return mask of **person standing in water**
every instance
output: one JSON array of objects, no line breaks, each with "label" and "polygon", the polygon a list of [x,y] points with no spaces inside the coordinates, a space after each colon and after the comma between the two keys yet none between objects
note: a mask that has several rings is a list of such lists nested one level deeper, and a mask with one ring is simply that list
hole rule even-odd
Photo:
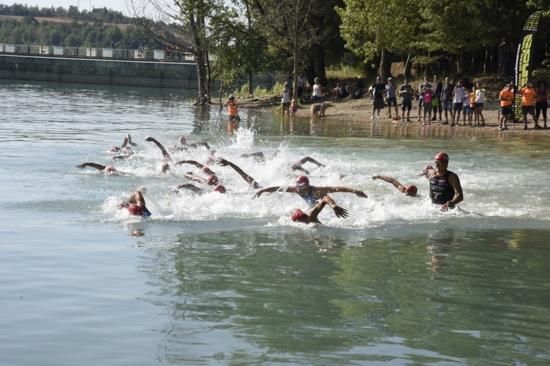
[{"label": "person standing in water", "polygon": [[463,193],[459,177],[453,172],[447,170],[449,159],[448,154],[441,152],[434,157],[435,170],[431,165],[425,168],[422,174],[428,178],[430,182],[430,196],[432,203],[441,205],[441,211],[447,211],[454,208],[455,205],[463,201]]},{"label": "person standing in water", "polygon": [[390,183],[402,193],[406,194],[408,196],[416,196],[417,192],[417,187],[413,185],[406,186],[402,184],[394,178],[392,177],[377,175],[376,175],[372,177],[374,181],[375,180],[378,179]]},{"label": "person standing in water", "polygon": [[329,195],[325,195],[313,208],[308,215],[300,209],[296,209],[291,216],[291,220],[294,222],[299,222],[307,224],[310,223],[315,223],[319,224],[322,223],[318,220],[318,216],[323,209],[327,204],[332,208],[336,216],[340,218],[346,218],[348,215],[348,211],[345,209],[337,205],[333,199]]}]

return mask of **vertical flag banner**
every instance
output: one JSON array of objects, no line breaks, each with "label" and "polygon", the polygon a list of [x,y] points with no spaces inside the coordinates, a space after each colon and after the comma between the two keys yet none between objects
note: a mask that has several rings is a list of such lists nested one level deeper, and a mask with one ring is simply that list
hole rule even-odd
[{"label": "vertical flag banner", "polygon": [[[515,74],[515,82],[516,92],[524,85],[527,83],[532,72],[533,64],[533,60],[532,53],[535,35],[538,30],[542,14],[540,11],[536,11],[527,20],[523,28],[523,37],[521,42],[518,46],[516,57]],[[515,95],[513,109],[514,120],[519,120],[521,116],[521,95]]]}]

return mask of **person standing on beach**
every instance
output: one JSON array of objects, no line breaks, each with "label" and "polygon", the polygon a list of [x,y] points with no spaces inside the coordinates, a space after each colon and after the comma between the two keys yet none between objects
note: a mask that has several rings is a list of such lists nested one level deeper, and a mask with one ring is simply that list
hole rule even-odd
[{"label": "person standing on beach", "polygon": [[445,117],[445,122],[442,124],[448,124],[448,117],[450,113],[452,120],[453,116],[453,95],[454,85],[450,82],[448,77],[445,78],[445,83],[443,87],[442,96],[442,100]]},{"label": "person standing on beach", "polygon": [[412,108],[412,100],[414,92],[412,88],[407,79],[405,79],[403,84],[399,90],[399,94],[402,98],[402,113],[401,117],[402,121],[405,121],[405,110],[406,112],[406,122],[410,122],[410,112]]},{"label": "person standing on beach", "polygon": [[377,75],[375,84],[371,86],[370,90],[373,96],[373,110],[371,120],[375,120],[375,114],[377,119],[380,119],[380,112],[384,107],[384,93],[387,87],[381,81],[381,77]]},{"label": "person standing on beach", "polygon": [[510,119],[512,115],[512,107],[514,99],[513,84],[509,83],[504,87],[499,94],[500,106],[500,110],[499,131],[507,130],[507,123]]},{"label": "person standing on beach", "polygon": [[481,88],[481,86],[479,82],[477,82],[476,85],[474,105],[475,109],[475,121],[476,125],[485,126],[485,119],[483,114],[483,110],[485,99],[485,89]]},{"label": "person standing on beach", "polygon": [[433,83],[434,81],[433,96],[432,102],[433,110],[433,114],[432,121],[436,121],[437,119],[437,112],[439,112],[439,121],[442,121],[442,100],[443,88],[443,84],[436,75],[434,78]]},{"label": "person standing on beach", "polygon": [[432,203],[441,205],[441,211],[447,211],[454,208],[455,205],[463,201],[463,193],[459,177],[453,172],[447,170],[449,159],[448,154],[441,152],[434,157],[435,170],[431,165],[425,168],[422,174],[428,178],[430,182],[430,196]]},{"label": "person standing on beach", "polygon": [[547,126],[547,119],[548,97],[548,92],[547,87],[545,81],[539,81],[537,85],[537,90],[536,88],[537,96],[535,108],[535,119],[538,124],[540,115],[542,114],[543,120],[543,126],[546,130]]},{"label": "person standing on beach", "polygon": [[399,117],[398,109],[397,104],[396,93],[395,86],[393,82],[393,78],[389,76],[385,89],[387,104],[388,108],[389,118],[392,119],[392,113],[391,109],[393,104],[395,111],[395,116],[397,120]]},{"label": "person standing on beach", "polygon": [[524,129],[527,130],[527,115],[530,114],[533,119],[535,124],[534,128],[538,129],[542,128],[538,125],[538,122],[535,117],[536,92],[531,82],[527,82],[520,90],[519,93],[522,97],[521,100],[521,104],[523,117]]},{"label": "person standing on beach", "polygon": [[422,95],[425,88],[429,86],[431,89],[431,85],[428,81],[428,77],[424,77],[423,82],[419,85],[418,90],[418,121],[422,121],[422,114],[424,110],[423,106],[424,106]]},{"label": "person standing on beach", "polygon": [[[433,92],[429,83],[427,85],[423,90],[420,97],[422,98],[423,102],[424,114],[423,121],[423,125],[431,125],[432,108]],[[426,121],[427,118],[427,123]]]},{"label": "person standing on beach", "polygon": [[282,118],[283,122],[285,118],[285,113],[287,117],[287,120],[290,116],[290,115],[291,93],[288,87],[288,86],[287,82],[286,84],[285,82],[283,91],[281,93],[281,100]]},{"label": "person standing on beach", "polygon": [[322,87],[320,83],[320,78],[315,76],[314,80],[314,84],[312,90],[312,98],[314,103],[322,103],[323,101],[323,92]]},{"label": "person standing on beach", "polygon": [[452,120],[451,127],[455,126],[455,120],[457,125],[459,124],[461,112],[463,107],[463,103],[466,91],[463,86],[463,82],[460,80],[457,85],[453,90],[453,107]]}]

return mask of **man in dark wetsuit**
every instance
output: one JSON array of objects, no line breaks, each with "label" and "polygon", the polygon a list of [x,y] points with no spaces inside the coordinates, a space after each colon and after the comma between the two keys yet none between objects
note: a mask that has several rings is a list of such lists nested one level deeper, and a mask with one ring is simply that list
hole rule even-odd
[{"label": "man in dark wetsuit", "polygon": [[[351,188],[339,186],[333,187],[321,187],[311,186],[309,183],[309,179],[305,176],[299,176],[296,181],[296,185],[293,187],[288,187],[282,192],[296,193],[310,205],[313,206],[330,193],[338,192],[353,193],[360,197],[367,198],[367,195],[362,191]],[[275,192],[281,190],[282,186],[275,186],[262,189],[257,192],[254,198],[260,197],[261,194]]]},{"label": "man in dark wetsuit", "polygon": [[434,158],[435,170],[433,167],[429,166],[424,169],[423,173],[430,181],[430,196],[432,203],[441,205],[441,211],[446,211],[455,207],[455,205],[463,201],[463,193],[459,178],[455,173],[447,170],[449,158],[447,154],[443,152],[439,152]]},{"label": "man in dark wetsuit", "polygon": [[332,208],[336,216],[340,218],[347,218],[348,214],[347,210],[339,206],[337,206],[335,202],[330,196],[326,195],[316,204],[309,214],[307,214],[300,209],[296,209],[291,216],[291,220],[295,222],[299,222],[307,224],[310,223],[316,223],[320,224],[320,221],[318,220],[318,216],[323,209],[327,204]]}]

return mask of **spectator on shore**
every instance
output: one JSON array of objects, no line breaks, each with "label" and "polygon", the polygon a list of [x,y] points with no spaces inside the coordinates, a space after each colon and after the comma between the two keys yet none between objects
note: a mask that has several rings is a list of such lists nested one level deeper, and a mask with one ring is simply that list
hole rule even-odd
[{"label": "spectator on shore", "polygon": [[528,82],[520,89],[519,94],[521,94],[521,103],[523,119],[524,127],[526,131],[528,122],[527,120],[527,116],[529,113],[532,117],[535,125],[534,128],[539,129],[541,128],[537,121],[535,117],[535,106],[537,97],[536,96],[536,91],[533,87],[532,82]]},{"label": "spectator on shore", "polygon": [[290,116],[290,115],[291,93],[288,87],[288,83],[285,83],[283,89],[281,93],[281,102],[282,118],[283,122],[286,114],[287,118],[287,120]]},{"label": "spectator on shore", "polygon": [[300,209],[296,209],[291,216],[291,220],[294,222],[299,222],[307,224],[310,223],[315,223],[320,224],[320,221],[318,220],[318,216],[323,209],[327,204],[332,208],[336,216],[340,218],[347,218],[348,214],[347,210],[339,206],[337,206],[335,202],[330,196],[325,195],[313,208],[308,215]]},{"label": "spectator on shore", "polygon": [[399,90],[399,94],[402,98],[402,113],[401,117],[402,121],[405,121],[405,110],[406,112],[406,122],[410,122],[410,114],[412,107],[412,100],[414,92],[412,88],[407,79],[405,79]]},{"label": "spectator on shore", "polygon": [[399,116],[397,104],[396,91],[394,83],[392,77],[389,77],[385,86],[386,99],[388,108],[389,117],[391,120],[392,116],[392,106],[394,106],[395,112],[395,116],[398,120]]},{"label": "spectator on shore", "polygon": [[512,115],[512,108],[514,97],[513,84],[508,82],[499,94],[500,106],[500,111],[499,130],[507,130],[507,124],[510,120]]},{"label": "spectator on shore", "polygon": [[423,81],[418,87],[417,94],[418,92],[418,121],[421,121],[424,110],[423,105],[424,107],[423,101],[422,94],[425,88],[429,86],[431,89],[431,85],[428,81],[428,77],[424,77]]},{"label": "spectator on shore", "polygon": [[535,119],[537,124],[542,113],[543,121],[543,128],[548,128],[547,123],[547,119],[548,97],[548,93],[547,86],[545,81],[539,81],[537,85],[536,94],[537,92],[535,111]]},{"label": "spectator on shore", "polygon": [[386,176],[376,175],[371,178],[374,180],[378,179],[390,183],[397,189],[402,193],[406,194],[408,196],[416,196],[417,192],[417,187],[413,185],[405,186],[395,179],[396,178]]},{"label": "spectator on shore", "polygon": [[434,76],[433,83],[434,83],[433,94],[432,104],[433,108],[433,114],[432,121],[436,121],[437,119],[437,112],[439,112],[439,121],[442,121],[442,103],[443,87],[443,83],[439,80],[438,76]]},{"label": "spectator on shore", "polygon": [[336,100],[337,99],[343,99],[348,97],[349,93],[347,89],[347,86],[342,85],[340,81],[336,81],[336,85],[332,90],[332,98]]},{"label": "spectator on shore", "polygon": [[362,97],[364,85],[363,87],[363,79],[356,76],[355,78],[355,82],[353,85],[354,89],[352,97],[354,99],[358,99]]},{"label": "spectator on shore", "polygon": [[433,107],[432,102],[433,96],[433,92],[431,88],[431,85],[428,83],[424,88],[420,96],[420,98],[423,100],[422,105],[423,103],[424,114],[423,121],[423,125],[431,125],[432,109]]},{"label": "spectator on shore", "polygon": [[485,89],[481,88],[481,86],[479,82],[477,82],[476,85],[474,105],[475,109],[475,124],[479,126],[485,126],[485,119],[483,113],[483,109],[485,101]]},{"label": "spectator on shore", "polygon": [[443,107],[445,114],[445,122],[442,124],[448,124],[448,118],[450,114],[452,120],[453,112],[453,97],[454,85],[450,81],[448,77],[445,78],[445,83],[443,87],[442,96],[441,95]]},{"label": "spectator on shore", "polygon": [[475,93],[472,89],[468,88],[466,88],[465,99],[464,98],[463,109],[464,109],[463,116],[464,117],[463,124],[465,127],[466,123],[466,117],[468,120],[469,126],[472,126],[472,121],[474,112],[475,102]]},{"label": "spectator on shore", "polygon": [[376,77],[376,82],[371,86],[370,91],[373,97],[373,110],[371,120],[375,120],[375,114],[377,119],[380,119],[380,112],[384,107],[384,94],[386,87],[384,83],[382,83],[380,75]]},{"label": "spectator on shore", "polygon": [[463,103],[466,92],[463,86],[463,82],[460,80],[457,85],[453,90],[453,108],[451,128],[456,124],[458,125],[460,120],[461,113],[463,108]]},{"label": "spectator on shore", "polygon": [[428,178],[430,182],[430,196],[432,203],[441,205],[441,211],[447,211],[454,208],[456,204],[460,203],[463,199],[463,193],[459,177],[453,172],[447,170],[449,159],[448,154],[441,152],[434,157],[435,170],[432,166],[427,166],[424,170],[422,174]]},{"label": "spectator on shore", "polygon": [[320,83],[320,78],[315,76],[314,80],[314,84],[312,90],[312,98],[314,103],[322,103],[323,101],[323,89],[321,84]]}]

